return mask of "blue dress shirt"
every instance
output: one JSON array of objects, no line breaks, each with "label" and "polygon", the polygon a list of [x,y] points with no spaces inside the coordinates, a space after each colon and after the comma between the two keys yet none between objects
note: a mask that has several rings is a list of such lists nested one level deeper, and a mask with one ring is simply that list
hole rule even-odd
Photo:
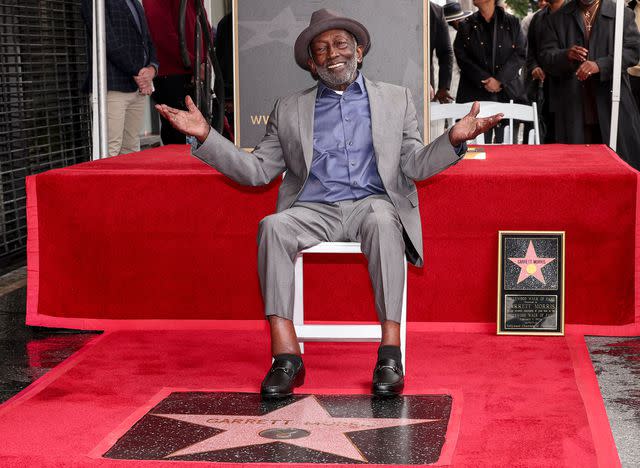
[{"label": "blue dress shirt", "polygon": [[385,190],[377,169],[372,139],[371,120],[368,95],[364,82],[363,76],[360,72],[357,78],[341,95],[319,82],[315,105],[313,137],[313,156],[309,176],[297,201],[309,202],[332,203],[344,200],[354,200],[377,194],[384,194]]}]

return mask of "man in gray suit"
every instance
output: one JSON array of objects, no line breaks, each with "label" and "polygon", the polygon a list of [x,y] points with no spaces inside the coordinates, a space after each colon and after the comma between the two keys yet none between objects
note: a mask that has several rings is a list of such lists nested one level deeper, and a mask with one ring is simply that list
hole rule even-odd
[{"label": "man in gray suit", "polygon": [[262,395],[270,399],[291,396],[294,387],[303,384],[305,371],[292,320],[293,310],[294,259],[298,252],[324,241],[358,241],[366,258],[375,296],[376,309],[382,328],[382,340],[373,376],[373,392],[377,395],[396,395],[403,390],[404,378],[401,362],[399,327],[404,276],[404,256],[418,267],[423,265],[422,234],[416,187],[413,180],[422,180],[443,170],[460,160],[466,148],[465,142],[497,124],[501,116],[477,119],[479,108],[477,102],[468,115],[428,146],[424,145],[418,130],[415,109],[409,90],[399,86],[368,80],[357,70],[370,47],[369,33],[361,23],[324,8],[313,13],[309,26],[299,35],[294,50],[296,63],[319,80],[318,85],[278,100],[269,118],[264,138],[250,155],[243,152],[211,129],[188,96],[186,112],[160,105],[156,107],[177,129],[196,138],[199,144],[192,154],[239,183],[249,185],[264,185],[285,172],[279,191],[276,213],[262,220],[259,227],[258,267],[265,310],[270,326],[273,364],[261,386]]}]

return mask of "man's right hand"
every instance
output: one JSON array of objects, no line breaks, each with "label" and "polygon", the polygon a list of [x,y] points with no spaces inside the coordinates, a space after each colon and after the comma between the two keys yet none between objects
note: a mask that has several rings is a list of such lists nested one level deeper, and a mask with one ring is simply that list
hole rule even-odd
[{"label": "man's right hand", "polygon": [[432,98],[432,100],[434,99],[443,104],[453,102],[454,98],[449,94],[448,89],[444,88],[440,88],[435,94]]},{"label": "man's right hand", "polygon": [[502,89],[502,85],[500,81],[493,77],[490,77],[486,79],[481,81],[481,82],[484,86],[485,89],[489,92],[493,93],[497,93],[501,91]]},{"label": "man's right hand", "polygon": [[205,142],[210,130],[210,126],[204,117],[193,102],[190,96],[186,96],[185,101],[188,110],[185,111],[173,108],[163,104],[159,104],[154,107],[165,119],[169,121],[174,128],[183,133],[197,138],[200,143]]},{"label": "man's right hand", "polygon": [[573,45],[567,52],[567,58],[571,61],[583,62],[587,60],[588,54],[588,49],[577,45]]}]

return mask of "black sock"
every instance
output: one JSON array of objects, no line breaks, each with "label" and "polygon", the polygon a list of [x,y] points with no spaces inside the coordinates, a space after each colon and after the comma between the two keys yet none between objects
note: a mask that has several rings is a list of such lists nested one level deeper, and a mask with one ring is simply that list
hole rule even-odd
[{"label": "black sock", "polygon": [[396,361],[396,363],[401,364],[402,360],[402,354],[399,346],[387,345],[381,345],[378,350],[378,359],[390,358]]},{"label": "black sock", "polygon": [[280,359],[289,361],[293,363],[296,369],[298,369],[302,366],[303,362],[301,356],[293,354],[288,354],[284,353],[286,354],[279,354],[274,356],[274,360],[276,360]]}]

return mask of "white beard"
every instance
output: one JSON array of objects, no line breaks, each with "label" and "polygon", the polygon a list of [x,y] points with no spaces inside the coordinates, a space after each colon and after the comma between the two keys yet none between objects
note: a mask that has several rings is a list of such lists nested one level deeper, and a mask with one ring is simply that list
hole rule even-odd
[{"label": "white beard", "polygon": [[321,67],[316,65],[316,70],[319,77],[324,84],[330,88],[336,88],[346,84],[349,84],[354,81],[357,73],[357,69],[358,61],[357,56],[355,53],[350,61],[346,62],[344,67],[339,71],[334,71],[329,69],[325,66]]}]

